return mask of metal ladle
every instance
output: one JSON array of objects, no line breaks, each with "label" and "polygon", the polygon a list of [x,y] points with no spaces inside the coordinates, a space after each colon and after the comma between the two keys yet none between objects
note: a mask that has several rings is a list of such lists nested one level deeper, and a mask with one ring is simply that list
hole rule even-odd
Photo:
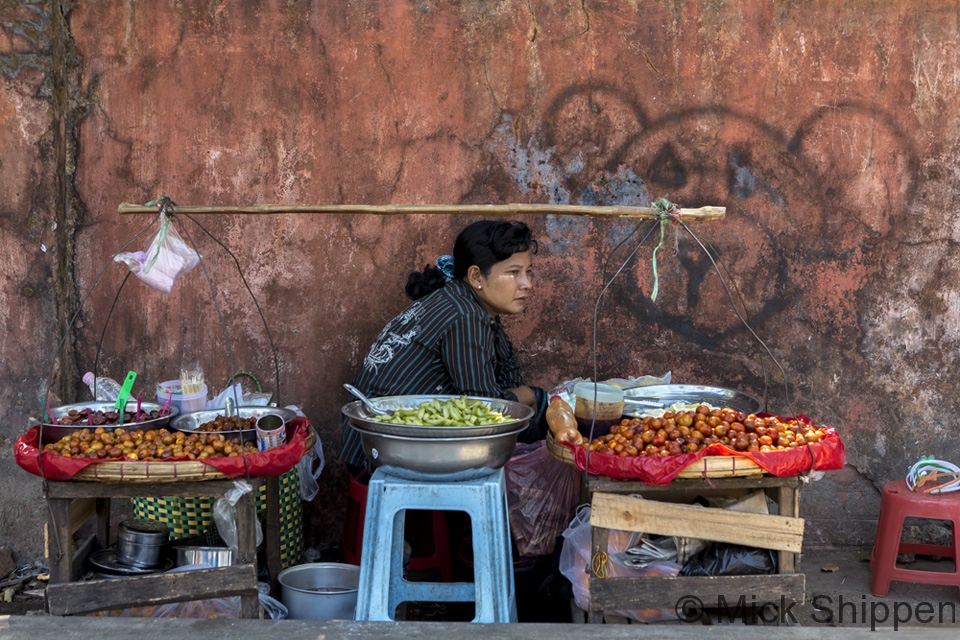
[{"label": "metal ladle", "polygon": [[344,388],[359,399],[370,411],[377,415],[383,415],[390,414],[393,412],[384,409],[376,405],[354,386],[344,383]]}]

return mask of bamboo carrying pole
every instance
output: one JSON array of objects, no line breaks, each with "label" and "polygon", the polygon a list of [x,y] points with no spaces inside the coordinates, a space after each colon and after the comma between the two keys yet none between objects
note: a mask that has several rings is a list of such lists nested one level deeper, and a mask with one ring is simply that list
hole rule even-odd
[{"label": "bamboo carrying pole", "polygon": [[[528,214],[576,215],[594,217],[623,218],[657,218],[658,212],[654,207],[620,206],[595,206],[544,204],[513,204],[481,205],[476,204],[458,205],[366,205],[352,204],[330,205],[283,205],[269,204],[250,206],[174,206],[177,213],[188,214],[362,214],[385,215],[418,214],[459,214],[497,216]],[[725,217],[726,207],[705,206],[698,208],[681,208],[678,213],[685,221],[701,221],[720,220]],[[119,214],[157,214],[157,207],[122,203],[118,207]]]}]

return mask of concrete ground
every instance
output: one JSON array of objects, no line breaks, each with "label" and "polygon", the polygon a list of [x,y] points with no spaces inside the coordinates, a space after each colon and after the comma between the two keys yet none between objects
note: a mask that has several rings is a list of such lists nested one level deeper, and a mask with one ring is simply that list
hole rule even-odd
[{"label": "concrete ground", "polygon": [[[593,626],[589,632],[591,638],[637,638],[711,637],[765,638],[771,635],[787,638],[852,638],[875,631],[896,631],[901,637],[957,637],[960,591],[957,587],[893,582],[888,595],[881,599],[870,594],[869,550],[812,550],[801,557],[801,571],[806,575],[807,601],[779,611],[770,607],[758,610],[756,616],[731,620],[711,609],[711,624],[687,623],[674,620],[645,625],[641,631],[635,623],[612,617],[609,624]],[[259,640],[266,634],[282,633],[286,638],[355,638],[368,637],[446,639],[455,633],[459,640],[526,637],[559,640],[583,637],[585,630],[562,590],[535,598],[536,586],[518,581],[518,607],[522,623],[515,625],[471,625],[471,605],[408,605],[406,615],[414,620],[392,623],[244,620],[158,620],[131,618],[78,617],[62,618],[44,614],[42,598],[17,598],[17,605],[0,603],[0,638],[57,638],[64,640],[138,637],[145,640],[183,636]],[[952,560],[916,562],[912,567],[952,572]]]}]

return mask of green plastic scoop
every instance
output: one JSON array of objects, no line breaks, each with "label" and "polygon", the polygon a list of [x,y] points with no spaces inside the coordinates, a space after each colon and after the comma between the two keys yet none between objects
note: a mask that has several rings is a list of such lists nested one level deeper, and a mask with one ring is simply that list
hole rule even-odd
[{"label": "green plastic scoop", "polygon": [[125,407],[137,374],[133,371],[129,371],[122,386],[115,404],[115,409],[117,410],[119,419],[119,425],[123,426]]}]

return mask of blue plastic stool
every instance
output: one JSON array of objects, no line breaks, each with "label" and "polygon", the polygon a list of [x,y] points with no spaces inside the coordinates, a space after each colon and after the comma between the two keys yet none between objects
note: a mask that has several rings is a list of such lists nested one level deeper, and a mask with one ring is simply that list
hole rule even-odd
[{"label": "blue plastic stool", "polygon": [[[502,468],[481,478],[446,482],[413,480],[395,476],[382,469],[376,469],[369,484],[358,595],[355,619],[359,621],[393,621],[397,606],[403,602],[475,602],[475,622],[486,623],[517,622],[516,602],[504,475]],[[441,583],[437,582],[409,582],[403,576],[402,562],[405,510],[465,511],[471,518],[474,562],[474,582]]]}]

